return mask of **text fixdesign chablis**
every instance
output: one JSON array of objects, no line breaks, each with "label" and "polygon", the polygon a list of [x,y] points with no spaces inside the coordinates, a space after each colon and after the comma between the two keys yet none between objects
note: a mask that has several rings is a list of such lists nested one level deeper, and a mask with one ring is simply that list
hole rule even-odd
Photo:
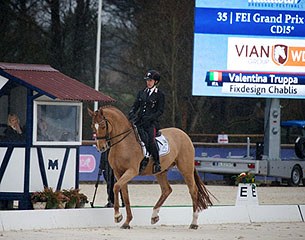
[{"label": "text fixdesign chablis", "polygon": [[297,86],[299,82],[298,77],[294,76],[293,77],[289,76],[278,76],[274,74],[265,75],[255,74],[229,73],[228,76],[230,81],[223,83],[222,93],[239,94],[252,94],[259,95],[263,94],[288,95],[298,95]]}]

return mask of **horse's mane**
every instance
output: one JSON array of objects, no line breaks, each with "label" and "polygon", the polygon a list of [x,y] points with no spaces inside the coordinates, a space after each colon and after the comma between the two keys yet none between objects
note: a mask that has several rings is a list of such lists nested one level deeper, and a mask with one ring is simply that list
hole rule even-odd
[{"label": "horse's mane", "polygon": [[105,105],[100,107],[102,109],[112,108],[116,109],[117,108],[111,105]]},{"label": "horse's mane", "polygon": [[105,105],[101,107],[100,108],[104,110],[110,109],[108,110],[112,110],[117,114],[121,116],[119,117],[122,117],[126,119],[128,122],[128,120],[124,113],[117,108],[117,107],[110,105]]}]

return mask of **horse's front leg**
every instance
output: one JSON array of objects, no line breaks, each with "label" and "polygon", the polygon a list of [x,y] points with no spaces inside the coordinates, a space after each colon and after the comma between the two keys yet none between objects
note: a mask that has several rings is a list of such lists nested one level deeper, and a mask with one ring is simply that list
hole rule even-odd
[{"label": "horse's front leg", "polygon": [[121,222],[123,218],[122,214],[119,210],[119,194],[120,190],[122,190],[123,198],[125,204],[126,214],[127,214],[126,219],[121,228],[125,229],[129,229],[130,227],[130,223],[133,217],[132,215],[129,198],[128,191],[127,183],[134,177],[138,174],[134,171],[129,169],[121,176],[115,184],[113,189],[114,193],[114,219],[116,223],[117,223]]},{"label": "horse's front leg", "polygon": [[[119,187],[116,182],[113,189],[114,195],[114,219],[115,223],[118,223],[122,221],[123,217],[122,213],[119,210],[119,198],[118,196],[120,191],[120,187]],[[119,190],[116,190],[117,189]]]},{"label": "horse's front leg", "polygon": [[158,201],[155,205],[153,209],[153,211],[151,219],[151,224],[154,224],[158,222],[159,220],[159,212],[161,207],[172,191],[172,188],[171,188],[167,179],[167,172],[163,172],[161,173],[156,175],[157,180],[161,188],[161,195]]},{"label": "horse's front leg", "polygon": [[129,200],[128,185],[126,184],[122,187],[121,191],[122,190],[123,199],[125,204],[126,214],[127,214],[126,219],[124,223],[121,227],[121,228],[126,229],[130,229],[130,225],[129,225],[133,217],[131,210],[130,202]]}]

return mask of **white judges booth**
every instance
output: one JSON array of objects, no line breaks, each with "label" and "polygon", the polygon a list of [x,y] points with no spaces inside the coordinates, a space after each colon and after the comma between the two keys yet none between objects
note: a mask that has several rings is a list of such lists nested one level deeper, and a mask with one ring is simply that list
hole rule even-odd
[{"label": "white judges booth", "polygon": [[[11,202],[17,202],[19,209],[31,209],[30,192],[41,190],[45,187],[51,187],[55,190],[63,189],[78,188],[79,158],[79,149],[82,139],[82,101],[112,102],[113,99],[74,79],[67,76],[47,65],[16,64],[10,63],[0,63],[0,180],[0,209],[6,209]],[[24,126],[25,134],[24,140],[14,141],[9,140],[4,133],[7,126],[7,116],[11,113],[17,114],[20,119],[21,126]]]}]

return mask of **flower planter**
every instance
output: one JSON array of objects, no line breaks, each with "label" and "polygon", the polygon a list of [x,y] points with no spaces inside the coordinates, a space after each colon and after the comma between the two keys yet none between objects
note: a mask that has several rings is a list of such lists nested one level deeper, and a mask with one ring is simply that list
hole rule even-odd
[{"label": "flower planter", "polygon": [[84,208],[86,203],[87,202],[81,202],[77,204],[76,203],[76,208]]},{"label": "flower planter", "polygon": [[47,202],[46,209],[57,209],[58,208],[58,204],[48,203]]},{"label": "flower planter", "polygon": [[31,200],[33,203],[40,202],[45,202],[46,206],[40,208],[47,209],[57,209],[72,208],[76,208],[76,205],[82,203],[82,202],[87,203],[88,201],[87,197],[84,193],[79,193],[79,189],[74,189],[72,188],[68,190],[62,189],[64,190],[58,190],[54,191],[50,186],[49,188],[45,187],[43,191],[38,191],[31,193]]},{"label": "flower planter", "polygon": [[66,202],[61,202],[57,203],[57,202],[54,203],[48,202],[46,206],[46,209],[65,209],[66,205]]},{"label": "flower planter", "polygon": [[66,206],[66,202],[60,202],[57,207],[59,209],[65,209]]},{"label": "flower planter", "polygon": [[48,203],[44,202],[37,202],[33,203],[33,209],[36,210],[46,209],[46,204]]},{"label": "flower planter", "polygon": [[76,202],[72,203],[71,202],[67,202],[65,205],[66,210],[67,209],[74,208],[76,207]]}]

